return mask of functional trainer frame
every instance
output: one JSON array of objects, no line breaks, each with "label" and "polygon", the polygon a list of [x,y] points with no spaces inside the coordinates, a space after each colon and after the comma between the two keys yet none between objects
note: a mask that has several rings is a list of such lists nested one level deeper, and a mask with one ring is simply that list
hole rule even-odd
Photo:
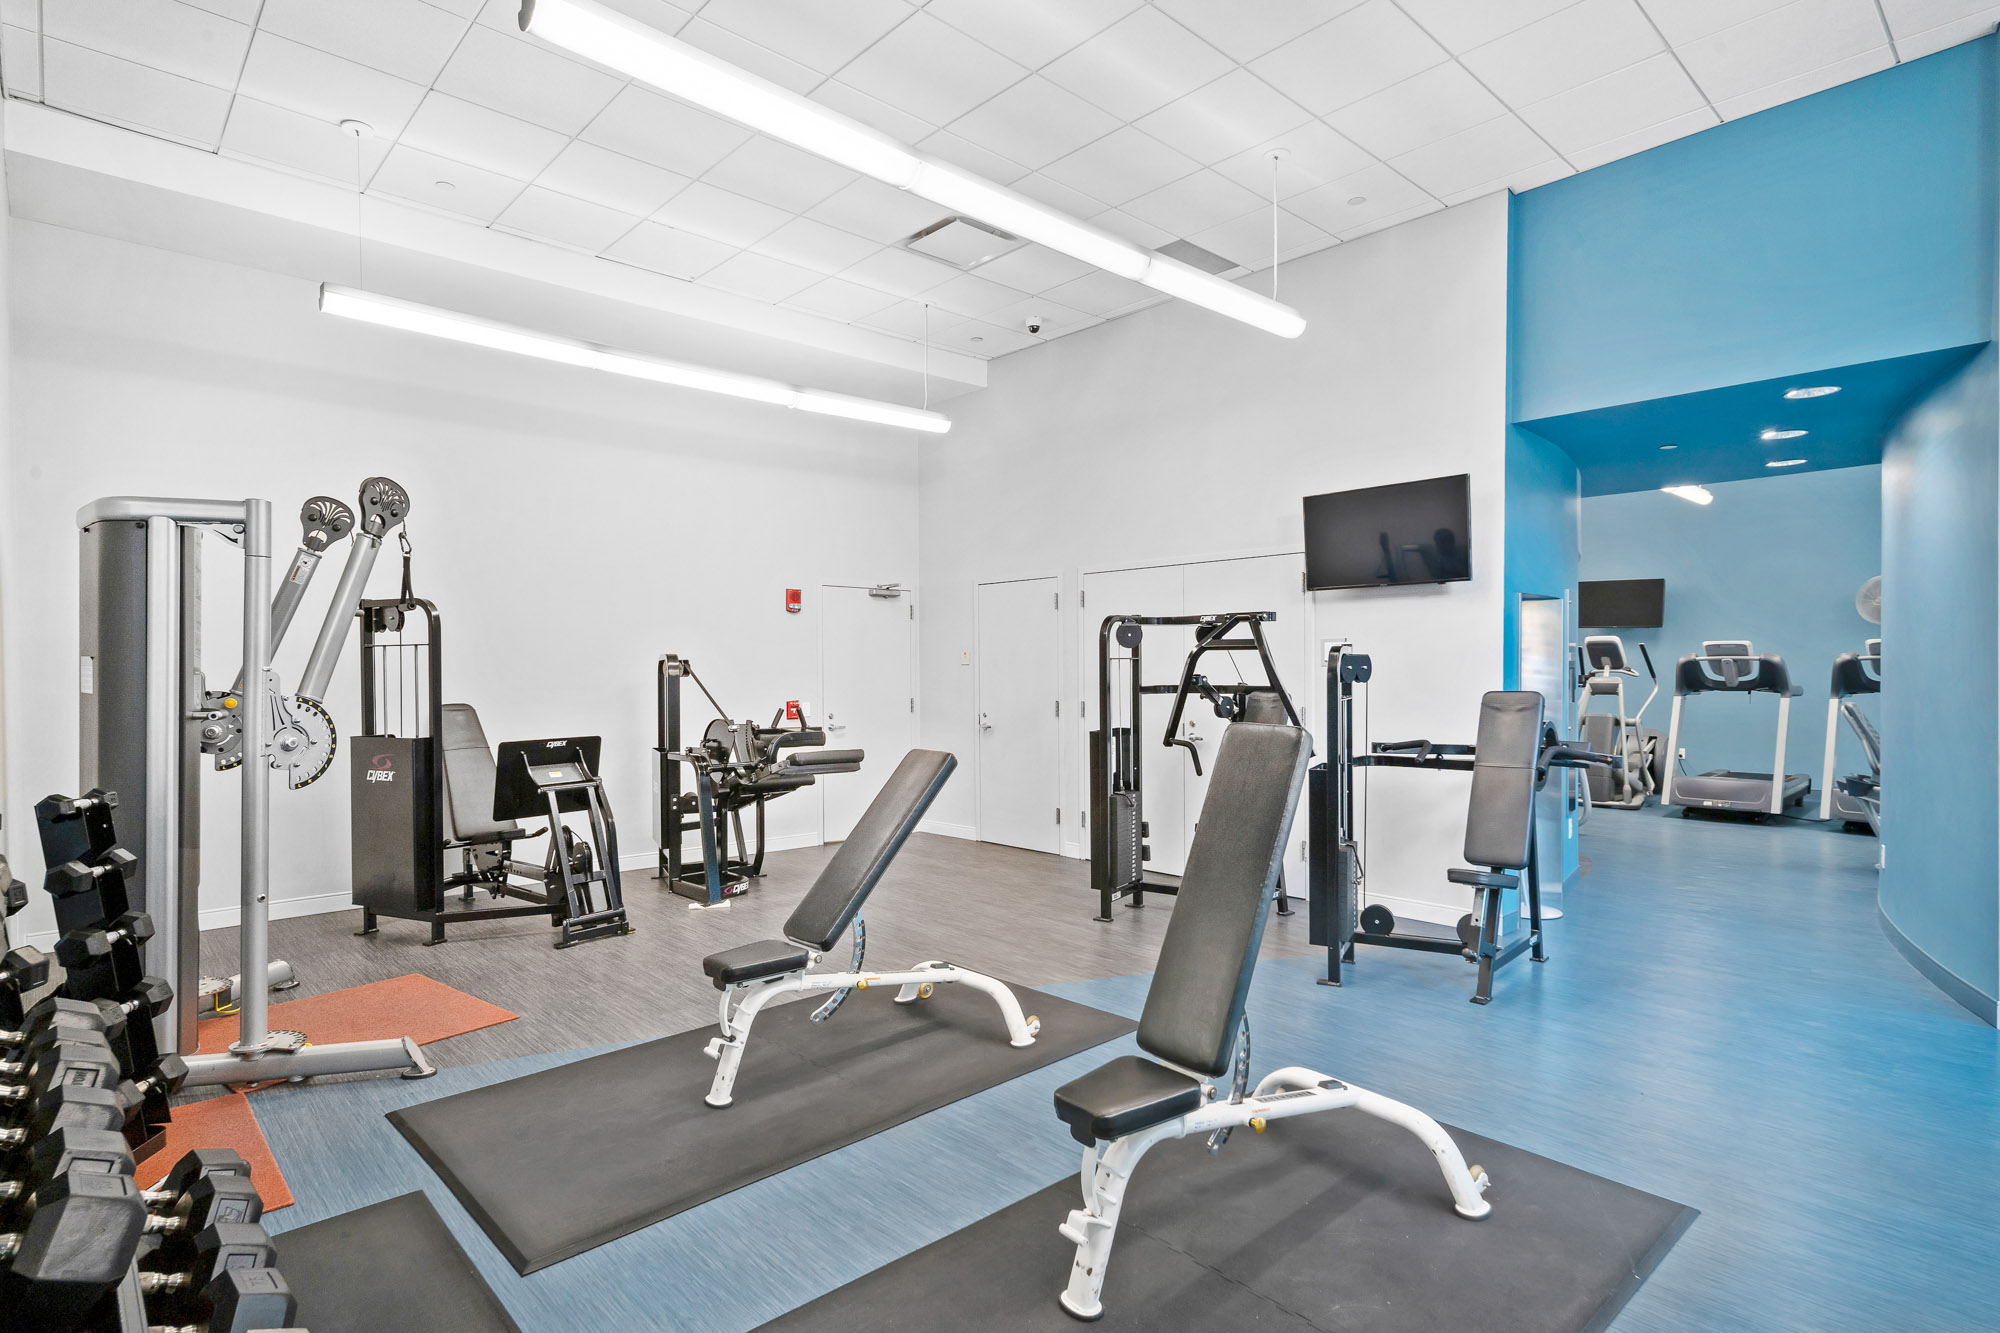
[{"label": "functional trainer frame", "polygon": [[[1284,690],[1261,627],[1277,618],[1273,611],[1167,616],[1109,615],[1101,621],[1098,639],[1098,727],[1090,732],[1089,813],[1092,888],[1100,897],[1098,921],[1111,922],[1113,903],[1126,898],[1132,908],[1143,908],[1146,893],[1175,896],[1177,885],[1146,876],[1148,826],[1143,810],[1143,756],[1139,736],[1144,696],[1172,694],[1175,698],[1161,745],[1186,748],[1199,776],[1201,763],[1193,743],[1177,735],[1190,694],[1207,699],[1221,720],[1283,721],[1303,725],[1290,697]],[[1196,640],[1175,685],[1144,685],[1142,644],[1145,626],[1190,626]],[[1265,674],[1265,683],[1214,684],[1195,669],[1208,652],[1255,651]],[[1282,874],[1277,881],[1279,915],[1292,913]],[[1123,664],[1123,688],[1113,688],[1114,663]],[[1114,646],[1126,650],[1125,657],[1114,655]],[[1248,637],[1229,638],[1240,628]]]}]

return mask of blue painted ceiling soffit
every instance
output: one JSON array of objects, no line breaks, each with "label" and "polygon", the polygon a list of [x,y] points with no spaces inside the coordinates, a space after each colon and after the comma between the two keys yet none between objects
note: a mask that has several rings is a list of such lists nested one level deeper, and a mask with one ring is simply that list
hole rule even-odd
[{"label": "blue painted ceiling soffit", "polygon": [[[1878,463],[1890,428],[1910,405],[1971,359],[1982,344],[1973,344],[1519,422],[1564,449],[1578,464],[1585,496],[1630,492],[1674,484],[1722,482]],[[1786,399],[1787,389],[1839,385],[1839,393],[1804,399]],[[1804,436],[1766,441],[1760,437],[1766,430],[1805,430]],[[1807,460],[1802,466],[1768,469],[1768,461],[1795,458]]]}]

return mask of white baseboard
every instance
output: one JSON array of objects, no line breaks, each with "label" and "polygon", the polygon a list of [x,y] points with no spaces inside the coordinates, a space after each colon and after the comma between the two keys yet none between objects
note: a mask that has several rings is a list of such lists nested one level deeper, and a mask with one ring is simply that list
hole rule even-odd
[{"label": "white baseboard", "polygon": [[970,825],[931,820],[925,820],[919,824],[918,831],[970,841],[977,841],[976,827]]},{"label": "white baseboard", "polygon": [[1387,907],[1399,918],[1406,917],[1444,925],[1454,925],[1467,909],[1463,907],[1453,907],[1432,901],[1375,893],[1366,895],[1369,904],[1379,903]]},{"label": "white baseboard", "polygon": [[[821,846],[823,841],[817,833],[806,832],[794,834],[769,836],[766,840],[766,850],[772,852]],[[658,866],[658,847],[648,847],[646,851],[624,854],[619,861],[622,872],[644,871],[651,872]],[[698,840],[690,838],[688,845],[695,861],[700,861]]]},{"label": "white baseboard", "polygon": [[1074,842],[1064,842],[1061,848],[1061,855],[1070,859],[1088,859],[1089,852],[1078,843]]},{"label": "white baseboard", "polygon": [[[269,917],[275,920],[349,910],[355,906],[348,891],[292,898],[274,898],[270,903]],[[226,907],[202,909],[199,913],[199,927],[203,931],[240,925],[241,908],[237,904]]]}]

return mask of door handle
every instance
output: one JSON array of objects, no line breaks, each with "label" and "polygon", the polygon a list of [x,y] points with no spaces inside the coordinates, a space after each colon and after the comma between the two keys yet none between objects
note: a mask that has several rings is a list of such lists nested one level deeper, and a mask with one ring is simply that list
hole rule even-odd
[{"label": "door handle", "polygon": [[988,713],[981,712],[980,717],[980,725],[982,731],[989,731],[993,729],[993,724],[988,719]]}]

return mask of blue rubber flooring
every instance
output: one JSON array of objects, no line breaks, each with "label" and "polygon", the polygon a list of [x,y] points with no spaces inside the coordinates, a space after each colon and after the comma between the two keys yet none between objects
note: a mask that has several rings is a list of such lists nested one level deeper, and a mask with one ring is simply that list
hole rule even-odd
[{"label": "blue rubber flooring", "polygon": [[[1566,894],[1546,965],[1520,960],[1499,973],[1491,1006],[1469,1005],[1472,968],[1446,956],[1366,949],[1347,987],[1315,987],[1312,958],[1265,962],[1252,989],[1254,1070],[1300,1062],[1417,1105],[1438,1118],[1699,1208],[1702,1216],[1611,1327],[1622,1333],[1710,1330],[1992,1330],[2000,1327],[2000,1218],[1989,1185],[2000,1135],[2000,1038],[1910,970],[1876,926],[1874,843],[1808,826],[1713,824],[1643,812],[1597,811],[1584,833],[1591,871]],[[592,1050],[446,1070],[421,1084],[387,1080],[258,1093],[254,1105],[299,1203],[266,1219],[276,1232],[422,1187],[524,1330],[653,1329],[733,1333],[753,1326],[1075,1172],[1078,1152],[1049,1109],[1052,1088],[1133,1045],[1126,1039],[958,1103],[527,1278],[518,1277],[384,1117],[385,1111],[565,1062]],[[1136,1017],[1147,978],[1121,977],[1047,987],[1066,997]],[[555,1110],[522,1135],[562,1133]],[[1467,1329],[1479,1326],[1478,1293],[1467,1292]],[[1057,1291],[1063,1274],[1023,1275]],[[1077,930],[1093,928],[1079,900]]]}]

